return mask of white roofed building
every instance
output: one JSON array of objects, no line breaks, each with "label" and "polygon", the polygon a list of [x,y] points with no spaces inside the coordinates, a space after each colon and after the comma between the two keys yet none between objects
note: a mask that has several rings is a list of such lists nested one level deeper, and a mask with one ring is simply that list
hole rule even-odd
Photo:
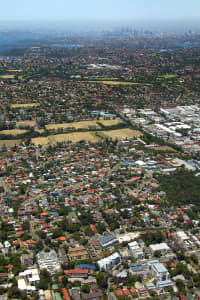
[{"label": "white roofed building", "polygon": [[38,284],[40,280],[39,273],[37,269],[35,268],[33,269],[29,269],[19,273],[18,288],[21,291],[26,291],[27,293],[31,293],[35,291],[36,291],[36,284]]},{"label": "white roofed building", "polygon": [[129,250],[131,254],[132,255],[136,258],[142,259],[144,256],[143,250],[139,245],[137,241],[134,241],[128,244]]},{"label": "white roofed building", "polygon": [[149,268],[151,271],[156,280],[156,281],[160,282],[161,281],[165,281],[170,279],[170,275],[168,271],[164,265],[157,260],[153,260],[148,262]]},{"label": "white roofed building", "polygon": [[183,231],[179,231],[175,233],[177,234],[176,235],[178,239],[182,242],[189,240],[189,236]]},{"label": "white roofed building", "polygon": [[100,271],[105,271],[110,269],[121,261],[121,256],[116,252],[114,253],[108,257],[102,259],[97,262],[97,263],[99,267]]},{"label": "white roofed building", "polygon": [[50,252],[39,252],[37,255],[37,259],[40,270],[43,269],[48,269],[46,270],[53,274],[59,271],[60,271],[60,265],[57,254],[56,254],[55,250],[51,250]]},{"label": "white roofed building", "polygon": [[164,254],[170,253],[171,250],[169,246],[165,243],[161,243],[157,244],[153,244],[149,246],[149,248],[152,254],[154,254],[156,251],[160,251],[163,255]]}]

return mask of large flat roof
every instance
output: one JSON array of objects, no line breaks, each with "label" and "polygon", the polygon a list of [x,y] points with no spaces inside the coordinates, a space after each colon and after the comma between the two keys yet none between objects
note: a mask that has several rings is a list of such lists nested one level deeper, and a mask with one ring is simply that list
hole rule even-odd
[{"label": "large flat roof", "polygon": [[98,240],[101,244],[105,244],[110,242],[115,239],[116,239],[116,236],[112,234],[107,234],[109,235],[101,236],[99,237]]},{"label": "large flat roof", "polygon": [[164,265],[160,263],[155,263],[155,265],[154,263],[152,267],[156,270],[156,271],[160,273],[167,272],[168,272]]}]

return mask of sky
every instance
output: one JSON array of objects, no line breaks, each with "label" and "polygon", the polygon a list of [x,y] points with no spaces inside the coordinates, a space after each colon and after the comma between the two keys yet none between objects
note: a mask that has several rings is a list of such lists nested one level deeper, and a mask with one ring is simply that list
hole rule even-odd
[{"label": "sky", "polygon": [[200,0],[16,0],[10,0],[8,1],[1,1],[0,18],[1,21],[63,21],[67,22],[74,21],[125,21],[150,20],[162,20],[160,19],[168,20],[195,19],[199,19],[200,15]]}]

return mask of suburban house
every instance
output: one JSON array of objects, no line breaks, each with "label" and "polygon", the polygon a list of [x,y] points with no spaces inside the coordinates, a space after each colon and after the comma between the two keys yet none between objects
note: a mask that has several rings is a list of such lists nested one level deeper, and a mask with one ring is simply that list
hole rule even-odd
[{"label": "suburban house", "polygon": [[88,276],[89,271],[86,269],[69,269],[71,270],[66,270],[64,271],[67,277],[70,278],[87,278]]},{"label": "suburban house", "polygon": [[68,256],[70,261],[75,260],[80,260],[87,259],[88,257],[88,253],[85,248],[86,247],[81,246],[79,247],[73,248],[69,248],[68,251]]}]

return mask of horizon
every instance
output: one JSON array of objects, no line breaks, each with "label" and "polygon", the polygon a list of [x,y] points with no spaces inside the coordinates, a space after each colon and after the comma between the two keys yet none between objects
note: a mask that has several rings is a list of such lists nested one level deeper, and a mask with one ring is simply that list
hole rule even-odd
[{"label": "horizon", "polygon": [[90,21],[83,20],[75,21],[71,21],[59,20],[61,21],[51,20],[48,21],[44,20],[39,21],[33,20],[27,20],[20,21],[18,20],[6,21],[0,20],[0,32],[7,31],[25,31],[23,32],[32,31],[36,31],[40,30],[45,31],[64,31],[68,30],[73,32],[74,31],[88,31],[117,30],[123,27],[127,27],[132,29],[141,30],[150,30],[154,32],[166,32],[181,33],[190,30],[198,32],[200,31],[200,19],[193,19],[185,18],[187,19],[173,20],[171,19],[167,20],[149,19],[137,20],[133,21],[129,20],[123,21],[124,20],[108,21],[104,21],[94,20],[96,21],[88,20]]}]

